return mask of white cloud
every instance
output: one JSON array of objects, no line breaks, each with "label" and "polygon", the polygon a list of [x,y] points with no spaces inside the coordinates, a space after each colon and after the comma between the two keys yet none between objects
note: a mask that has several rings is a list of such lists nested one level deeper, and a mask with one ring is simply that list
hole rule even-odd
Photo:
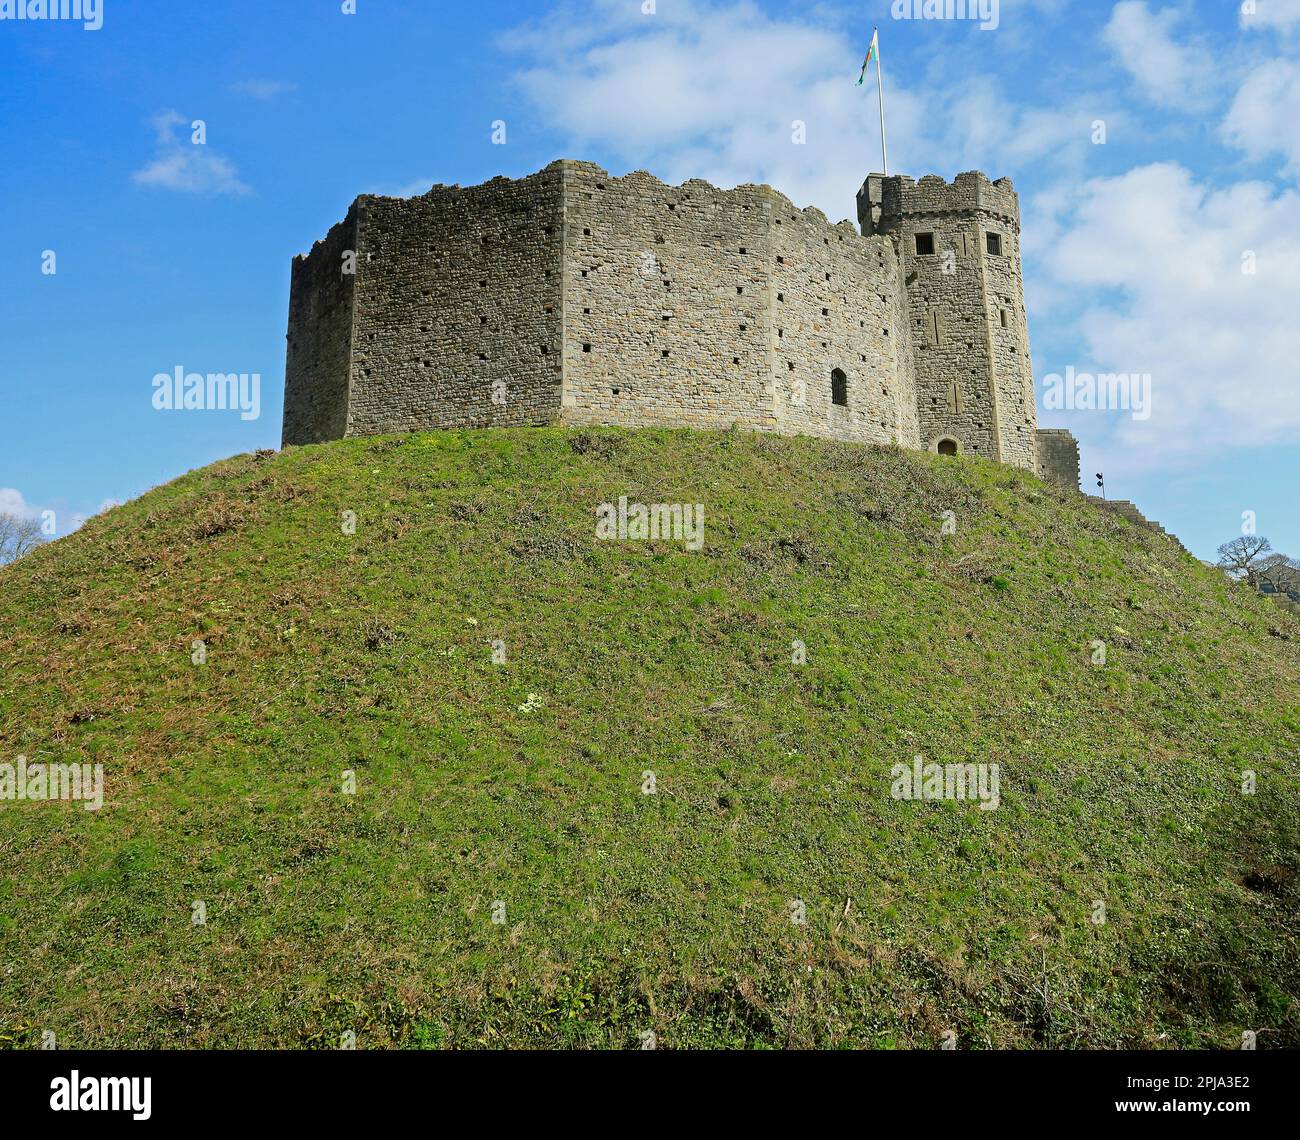
[{"label": "white cloud", "polygon": [[1300,63],[1278,58],[1260,65],[1251,70],[1238,92],[1223,123],[1222,132],[1228,141],[1256,160],[1276,153],[1284,157],[1291,172],[1300,174],[1300,102]]},{"label": "white cloud", "polygon": [[239,81],[233,84],[230,89],[233,93],[248,96],[259,101],[270,101],[281,95],[297,90],[297,84],[285,81],[257,79]]},{"label": "white cloud", "polygon": [[1103,39],[1147,96],[1159,105],[1170,108],[1201,107],[1206,103],[1206,89],[1202,80],[1211,70],[1209,53],[1203,47],[1190,41],[1183,43],[1176,42],[1173,33],[1182,20],[1182,15],[1172,8],[1153,13],[1142,0],[1123,0],[1113,8],[1110,20],[1103,31]]},{"label": "white cloud", "polygon": [[35,520],[41,524],[42,533],[50,538],[55,534],[60,520],[54,511],[27,502],[23,494],[17,489],[0,487],[0,515],[11,515],[19,518]]},{"label": "white cloud", "polygon": [[578,49],[557,53],[551,45],[520,35],[513,41],[536,49],[544,62],[518,76],[523,88],[557,125],[581,138],[614,143],[636,153],[678,142],[685,136],[734,133],[738,120],[759,120],[777,112],[784,120],[791,93],[805,98],[817,91],[817,79],[835,75],[837,80],[825,87],[849,87],[858,65],[846,42],[822,27],[773,20],[745,3],[727,7],[667,7],[651,20],[626,21],[607,11],[606,35],[592,43],[600,30],[593,20],[568,33]]},{"label": "white cloud", "polygon": [[[770,18],[747,3],[731,5],[662,6],[655,17],[629,18],[640,6],[600,5],[596,15],[575,23],[549,21],[509,37],[507,42],[534,59],[515,79],[550,126],[568,138],[575,158],[597,147],[673,182],[699,177],[725,186],[754,181],[771,182],[801,204],[814,202],[836,218],[853,215],[855,190],[878,159],[879,140],[874,127],[874,91],[853,86],[862,52],[832,30],[808,22],[788,23]],[[918,115],[912,100],[895,91],[890,108],[891,127],[898,145]],[[791,142],[796,119],[807,124],[807,146]]]},{"label": "white cloud", "polygon": [[392,183],[376,184],[363,191],[363,193],[385,197],[404,198],[426,194],[435,185],[439,183],[439,179],[429,177],[427,178],[416,178],[404,183]]},{"label": "white cloud", "polygon": [[20,517],[38,517],[41,509],[27,504],[21,492],[13,488],[0,488],[0,514],[8,514]]},{"label": "white cloud", "polygon": [[[17,489],[0,487],[0,514],[10,514],[25,518],[36,519],[49,526],[47,537],[57,537],[72,533],[79,529],[91,516],[81,512],[65,515],[50,509],[28,503],[22,493]],[[91,515],[99,515],[123,504],[120,500],[105,498]]]},{"label": "white cloud", "polygon": [[1239,10],[1240,26],[1244,29],[1258,29],[1271,28],[1287,30],[1300,26],[1300,0],[1241,0]]},{"label": "white cloud", "polygon": [[[1104,119],[1112,133],[1152,128],[1103,92],[1079,90],[1060,104],[1013,103],[993,78],[890,76],[885,56],[892,168],[918,175],[981,168],[994,177],[1033,167],[1051,182],[1023,200],[1029,300],[1037,322],[1051,315],[1035,339],[1086,359],[1035,359],[1039,376],[1073,365],[1080,370],[1152,373],[1155,405],[1150,421],[1094,416],[1071,423],[1100,452],[1116,447],[1114,469],[1171,464],[1229,447],[1288,441],[1300,434],[1300,388],[1286,381],[1300,355],[1300,331],[1292,310],[1300,284],[1300,197],[1257,183],[1203,184],[1178,164],[1145,166],[1116,178],[1084,180],[1100,152],[1090,141],[1093,120]],[[855,189],[880,160],[874,89],[853,86],[864,46],[841,27],[804,13],[797,24],[769,16],[743,0],[661,7],[655,19],[638,17],[639,5],[598,1],[593,14],[552,16],[512,33],[504,43],[523,58],[517,80],[547,125],[567,139],[577,159],[597,149],[676,183],[697,176],[725,186],[746,182],[770,182],[800,205],[816,204],[833,219],[853,216]],[[1196,46],[1176,43],[1177,12],[1152,13],[1143,3],[1120,3],[1112,14],[1108,37],[1152,91],[1186,106]],[[806,121],[808,145],[791,145],[790,122]],[[1242,253],[1256,251],[1258,274],[1242,275]]]},{"label": "white cloud", "polygon": [[665,12],[649,16],[640,11],[640,5],[619,0],[594,0],[580,5],[570,0],[556,5],[540,17],[503,32],[498,37],[498,44],[507,51],[542,53],[550,51],[566,54],[587,48],[603,39],[629,34],[659,25],[650,23],[662,19],[672,21],[681,15],[675,5],[671,8],[665,3]]},{"label": "white cloud", "polygon": [[178,137],[176,128],[189,125],[189,121],[173,109],[154,116],[152,123],[156,133],[156,151],[152,161],[131,176],[136,183],[186,193],[243,195],[251,191],[239,178],[237,170],[228,159],[214,152],[206,145],[194,145],[188,136]]},{"label": "white cloud", "polygon": [[[1300,387],[1293,382],[1300,353],[1300,323],[1294,319],[1294,298],[1300,294],[1300,194],[1252,181],[1218,187],[1203,184],[1178,163],[1161,163],[1138,168],[1118,177],[1090,181],[1080,189],[1053,247],[1044,252],[1045,270],[1061,292],[1072,291],[1088,359],[1072,362],[1079,371],[1150,373],[1154,403],[1149,421],[1120,418],[1115,443],[1121,464],[1129,469],[1194,458],[1200,461],[1226,448],[1288,443],[1300,435]],[[1039,361],[1038,375],[1064,371],[1065,361]],[[1244,256],[1253,253],[1258,270],[1252,275],[1243,272]]]},{"label": "white cloud", "polygon": [[[815,10],[788,21],[770,16],[746,1],[661,6],[654,17],[640,16],[640,5],[600,0],[581,16],[567,8],[507,34],[501,44],[523,60],[515,79],[547,126],[568,140],[572,157],[585,157],[596,148],[675,183],[697,177],[725,186],[757,181],[774,185],[800,205],[814,204],[835,220],[855,217],[855,191],[881,161],[874,83],[855,85],[865,46],[860,30],[847,31]],[[885,59],[891,169],[947,174],[979,166],[998,178],[1011,165],[1049,157],[1060,163],[1081,166],[1093,118],[1121,119],[1122,113],[1082,94],[1068,106],[1049,109],[1010,106],[991,79],[924,87],[902,74],[891,75]],[[792,143],[794,121],[806,123],[806,145]]]}]

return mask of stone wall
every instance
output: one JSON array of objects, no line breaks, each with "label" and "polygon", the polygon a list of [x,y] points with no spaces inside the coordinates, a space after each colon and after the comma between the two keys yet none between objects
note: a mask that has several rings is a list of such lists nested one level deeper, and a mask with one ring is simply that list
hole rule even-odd
[{"label": "stone wall", "polygon": [[[751,427],[917,447],[910,370],[900,370],[898,356],[898,274],[890,243],[863,237],[847,222],[832,227],[820,210],[799,210],[768,186],[743,186],[727,192],[696,180],[674,188],[641,171],[617,179],[590,163],[565,162],[565,337],[563,418],[566,422]],[[845,406],[832,401],[832,372],[844,372]]]},{"label": "stone wall", "polygon": [[1167,537],[1186,553],[1189,553],[1178,538],[1171,534],[1158,522],[1149,519],[1129,500],[1110,500],[1091,495],[1085,495],[1086,500],[1111,513],[1119,515],[1135,525]]},{"label": "stone wall", "polygon": [[643,171],[614,179],[593,163],[563,163],[565,194],[565,337],[564,414],[565,422],[680,425],[723,428],[736,422],[773,427],[768,345],[771,257],[767,200],[760,188],[743,188],[725,195],[702,181],[671,188]]},{"label": "stone wall", "polygon": [[292,269],[282,438],[285,444],[319,442],[342,437],[347,432],[348,388],[352,354],[352,333],[355,277],[344,273],[344,253],[356,247],[356,208],[306,254],[294,258]]},{"label": "stone wall", "polygon": [[1032,469],[1036,467],[1036,418],[1019,260],[1019,218],[1017,200],[1009,180],[989,181],[982,173],[960,173],[951,184],[939,177],[870,176],[859,195],[859,219],[865,233],[890,235],[895,241],[906,287],[921,443],[932,449],[952,440],[959,450]]},{"label": "stone wall", "polygon": [[[1002,462],[1033,470],[1037,467],[1037,416],[1020,256],[1018,214],[1000,215],[985,213],[985,231],[998,233],[1002,252],[994,255],[985,248],[982,264],[984,271],[984,299],[991,344],[992,374],[996,401],[1000,456]],[[1001,182],[1010,190],[1009,182],[1004,178]]]},{"label": "stone wall", "polygon": [[[832,226],[816,208],[798,211],[777,195],[772,222],[773,251],[776,258],[773,274],[774,372],[778,426],[781,431],[919,448],[915,411],[916,395],[905,338],[906,319],[897,259],[889,239],[861,236],[849,221]],[[832,370],[844,372],[847,386],[847,407],[832,402]]]},{"label": "stone wall", "polygon": [[1038,457],[1037,474],[1044,479],[1078,491],[1080,484],[1080,461],[1078,443],[1069,431],[1062,429],[1037,429]]},{"label": "stone wall", "polygon": [[353,352],[347,435],[447,427],[527,425],[551,422],[558,416],[561,378],[561,201],[558,171],[551,169],[521,180],[498,178],[474,188],[438,186],[410,200],[363,195],[354,206],[358,234],[352,340]]},{"label": "stone wall", "polygon": [[[671,187],[643,171],[616,178],[594,164],[565,160],[518,181],[499,178],[473,188],[438,186],[413,199],[361,196],[342,223],[293,266],[284,430],[285,444],[394,431],[558,422],[753,428],[915,448],[949,446],[1034,470],[1041,469],[1020,266],[1018,205],[1011,183],[968,172],[954,179],[871,176],[858,197],[862,234],[846,221],[833,226],[816,208],[798,209],[771,187],[748,185],[725,191],[698,180]],[[356,250],[355,276],[343,272],[343,253]]]}]

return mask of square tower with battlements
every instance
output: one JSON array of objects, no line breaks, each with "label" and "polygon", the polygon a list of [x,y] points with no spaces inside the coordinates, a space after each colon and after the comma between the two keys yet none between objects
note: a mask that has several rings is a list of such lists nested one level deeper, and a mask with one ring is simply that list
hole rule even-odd
[{"label": "square tower with battlements", "polygon": [[971,453],[1015,466],[1038,470],[1036,412],[1021,268],[1018,200],[1009,178],[991,181],[981,172],[967,172],[948,183],[943,178],[871,175],[858,194],[859,221],[865,235],[889,235],[895,242],[907,296],[909,341],[913,361],[922,447],[943,453]]}]

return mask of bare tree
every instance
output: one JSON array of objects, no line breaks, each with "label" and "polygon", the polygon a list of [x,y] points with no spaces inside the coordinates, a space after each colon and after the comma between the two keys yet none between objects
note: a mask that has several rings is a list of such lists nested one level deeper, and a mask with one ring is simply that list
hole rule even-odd
[{"label": "bare tree", "polygon": [[1300,560],[1294,559],[1280,553],[1274,553],[1261,560],[1258,569],[1258,577],[1260,585],[1272,592],[1289,596],[1295,599],[1300,597]]},{"label": "bare tree", "polygon": [[1221,545],[1218,549],[1219,561],[1217,565],[1235,580],[1244,581],[1254,589],[1259,589],[1259,572],[1264,559],[1272,550],[1267,537],[1251,535],[1244,535]]},{"label": "bare tree", "polygon": [[0,512],[0,565],[12,562],[26,554],[45,541],[39,520],[7,512]]}]

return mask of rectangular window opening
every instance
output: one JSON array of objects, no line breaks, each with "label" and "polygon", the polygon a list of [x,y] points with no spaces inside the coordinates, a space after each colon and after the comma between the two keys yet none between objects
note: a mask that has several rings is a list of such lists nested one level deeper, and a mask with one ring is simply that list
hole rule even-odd
[{"label": "rectangular window opening", "polygon": [[847,377],[843,370],[837,368],[832,371],[831,378],[831,386],[832,404],[847,407],[848,403]]}]

